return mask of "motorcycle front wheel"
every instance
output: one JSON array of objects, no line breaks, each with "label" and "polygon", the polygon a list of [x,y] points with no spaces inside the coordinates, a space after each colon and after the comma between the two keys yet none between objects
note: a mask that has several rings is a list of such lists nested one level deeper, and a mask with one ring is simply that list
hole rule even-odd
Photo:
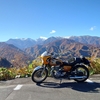
[{"label": "motorcycle front wheel", "polygon": [[89,78],[89,71],[87,67],[83,66],[77,66],[74,71],[76,72],[76,76],[78,77],[82,77],[84,78],[79,78],[73,79],[78,82],[83,82]]},{"label": "motorcycle front wheel", "polygon": [[47,78],[48,74],[48,73],[47,69],[40,68],[42,69],[39,69],[33,72],[31,77],[33,82],[37,83],[41,83],[42,82]]}]

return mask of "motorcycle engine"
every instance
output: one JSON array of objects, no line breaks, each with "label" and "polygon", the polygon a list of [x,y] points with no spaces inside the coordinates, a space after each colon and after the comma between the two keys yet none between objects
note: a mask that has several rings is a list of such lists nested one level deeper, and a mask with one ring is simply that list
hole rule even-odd
[{"label": "motorcycle engine", "polygon": [[65,72],[62,72],[62,71],[59,65],[58,66],[54,66],[52,70],[52,76],[55,78],[59,78],[65,75]]}]

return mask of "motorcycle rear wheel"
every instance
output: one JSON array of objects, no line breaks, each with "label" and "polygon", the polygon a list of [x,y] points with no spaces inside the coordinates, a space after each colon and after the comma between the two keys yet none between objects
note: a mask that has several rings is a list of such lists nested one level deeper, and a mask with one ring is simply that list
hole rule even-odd
[{"label": "motorcycle rear wheel", "polygon": [[48,74],[48,73],[47,69],[43,70],[45,69],[41,69],[37,70],[33,72],[31,77],[33,82],[37,83],[41,83],[42,82],[47,78]]},{"label": "motorcycle rear wheel", "polygon": [[[77,66],[75,69],[76,73],[77,71],[76,75],[79,76],[85,76],[85,78],[75,79],[74,80],[78,82],[82,82],[86,81],[89,77],[89,72],[88,68],[82,65],[83,66],[79,65],[81,66]],[[78,73],[79,71],[79,75]],[[80,73],[81,73],[81,74],[80,75]],[[82,74],[84,75],[81,75]]]}]

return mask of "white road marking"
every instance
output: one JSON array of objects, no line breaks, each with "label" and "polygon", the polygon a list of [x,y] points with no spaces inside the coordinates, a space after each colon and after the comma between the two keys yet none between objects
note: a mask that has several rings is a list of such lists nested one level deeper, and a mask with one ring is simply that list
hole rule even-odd
[{"label": "white road marking", "polygon": [[89,83],[94,83],[94,82],[88,79],[85,81]]},{"label": "white road marking", "polygon": [[21,84],[17,85],[14,89],[15,90],[20,90],[23,85],[19,85]]}]

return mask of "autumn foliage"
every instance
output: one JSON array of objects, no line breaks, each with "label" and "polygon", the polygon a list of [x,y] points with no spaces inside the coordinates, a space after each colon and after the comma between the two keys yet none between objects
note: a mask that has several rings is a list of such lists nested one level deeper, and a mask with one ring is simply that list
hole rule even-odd
[{"label": "autumn foliage", "polygon": [[[17,67],[7,68],[1,67],[0,70],[0,80],[8,80],[18,78],[26,77],[30,77],[34,68],[37,66],[41,66],[42,63],[39,57],[37,59],[33,60],[34,61],[30,64],[28,65],[30,66],[26,66],[18,68]],[[98,58],[94,59],[92,62],[91,60],[91,64],[92,68],[89,68],[90,74],[90,75],[95,74],[100,74],[100,58]],[[87,59],[92,60],[90,58]]]}]

